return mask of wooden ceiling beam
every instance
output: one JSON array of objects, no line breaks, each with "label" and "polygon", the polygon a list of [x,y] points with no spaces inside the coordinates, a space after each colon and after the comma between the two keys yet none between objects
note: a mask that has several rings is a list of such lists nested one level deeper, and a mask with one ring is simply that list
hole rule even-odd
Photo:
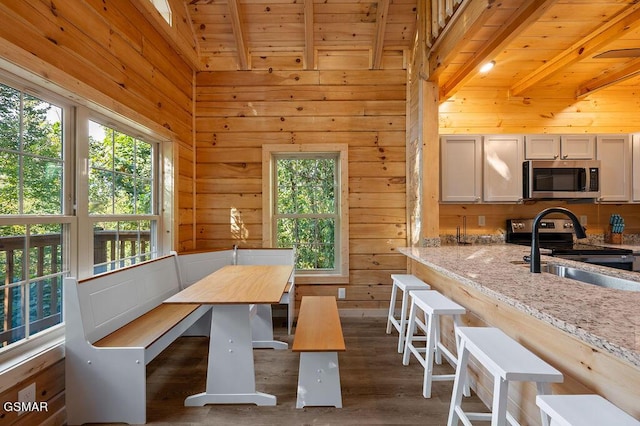
[{"label": "wooden ceiling beam", "polygon": [[640,27],[640,2],[629,6],[629,7],[586,37],[576,43],[513,85],[510,89],[510,95],[514,96],[518,96],[522,94],[530,88],[541,81],[564,68],[581,60],[581,59],[590,57],[597,52],[603,47],[633,30]]},{"label": "wooden ceiling beam", "polygon": [[375,38],[373,46],[373,52],[372,69],[381,69],[383,53],[387,19],[390,1],[388,0],[380,0],[377,7],[376,30]]},{"label": "wooden ceiling beam", "polygon": [[620,83],[634,77],[640,75],[640,58],[639,58],[632,61],[623,67],[612,72],[603,73],[601,76],[579,86],[576,92],[576,99],[581,99],[595,92]]},{"label": "wooden ceiling beam", "polygon": [[[481,30],[483,26],[494,13],[497,7],[494,0],[469,0],[461,4],[437,38],[433,43],[427,54],[428,58],[428,79],[431,81],[437,81],[438,77],[442,70],[446,68],[457,52],[461,50],[462,46],[475,36],[476,33]],[[433,13],[431,17],[433,19]]]},{"label": "wooden ceiling beam", "polygon": [[480,67],[485,63],[491,60],[513,40],[526,29],[538,20],[542,14],[548,10],[558,0],[527,0],[524,4],[515,11],[511,16],[496,32],[491,39],[484,43],[481,49],[477,52],[445,82],[440,82],[440,102],[445,101],[452,96],[470,79],[476,75]]},{"label": "wooden ceiling beam", "polygon": [[245,34],[244,28],[242,24],[241,15],[240,4],[239,0],[227,0],[230,15],[232,27],[236,45],[238,60],[238,66],[240,70],[249,70],[248,52],[246,47]]},{"label": "wooden ceiling beam", "polygon": [[303,58],[304,56],[304,68],[308,70],[314,69],[315,65],[315,56],[314,33],[314,11],[313,0],[304,0],[304,24],[305,44]]}]

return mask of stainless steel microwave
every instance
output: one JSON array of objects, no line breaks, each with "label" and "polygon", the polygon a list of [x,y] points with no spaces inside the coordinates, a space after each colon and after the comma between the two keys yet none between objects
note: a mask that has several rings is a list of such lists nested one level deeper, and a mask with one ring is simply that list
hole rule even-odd
[{"label": "stainless steel microwave", "polygon": [[523,199],[573,199],[600,198],[600,160],[530,160],[523,162]]}]

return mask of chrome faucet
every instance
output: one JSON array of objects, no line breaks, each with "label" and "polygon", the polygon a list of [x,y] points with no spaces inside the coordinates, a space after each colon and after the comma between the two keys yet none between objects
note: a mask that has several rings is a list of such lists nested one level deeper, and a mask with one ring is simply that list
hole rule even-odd
[{"label": "chrome faucet", "polygon": [[535,273],[541,273],[540,259],[539,236],[539,225],[542,218],[552,213],[562,213],[572,220],[574,230],[578,239],[586,238],[586,233],[579,220],[574,213],[565,208],[557,207],[551,207],[553,208],[548,208],[540,212],[534,219],[532,227],[531,253],[530,256],[530,272]]},{"label": "chrome faucet", "polygon": [[233,249],[232,256],[232,265],[237,265],[238,259],[238,248],[239,248],[237,244],[234,244],[232,248]]}]

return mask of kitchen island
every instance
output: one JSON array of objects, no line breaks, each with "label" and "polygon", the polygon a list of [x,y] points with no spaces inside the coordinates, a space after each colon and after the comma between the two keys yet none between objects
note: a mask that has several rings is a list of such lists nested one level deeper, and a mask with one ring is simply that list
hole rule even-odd
[{"label": "kitchen island", "polygon": [[[635,417],[640,419],[640,304],[640,293],[602,288],[546,273],[532,274],[521,258],[530,252],[528,247],[508,244],[497,245],[447,246],[432,248],[402,248],[398,250],[409,258],[409,271],[468,309],[469,313],[465,318],[466,325],[498,327],[563,372],[565,378],[564,383],[553,386],[554,393],[599,393]],[[533,402],[534,386],[514,387],[510,393],[511,403],[519,405],[522,424],[537,424],[538,409]],[[640,282],[640,274],[544,256],[542,261],[576,267]],[[489,398],[492,385],[486,376],[476,369],[475,373],[477,393],[486,402]]]}]

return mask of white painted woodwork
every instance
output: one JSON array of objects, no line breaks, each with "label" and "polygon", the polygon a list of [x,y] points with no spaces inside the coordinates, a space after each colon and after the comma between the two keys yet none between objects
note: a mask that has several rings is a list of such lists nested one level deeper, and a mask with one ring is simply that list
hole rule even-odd
[{"label": "white painted woodwork", "polygon": [[461,202],[476,203],[481,201],[482,185],[482,136],[442,136],[441,141],[441,193],[443,202]]},{"label": "white painted woodwork", "polygon": [[524,137],[520,135],[488,135],[483,137],[483,201],[488,202],[516,202],[522,199],[522,170]]},{"label": "white painted woodwork", "polygon": [[560,159],[576,160],[579,159],[593,159],[595,156],[595,135],[562,135],[560,139]]},{"label": "white painted woodwork", "polygon": [[539,135],[525,135],[525,160],[553,160],[559,158],[560,152],[560,135],[552,135],[543,134]]},{"label": "white painted woodwork", "polygon": [[593,159],[595,156],[595,136],[590,134],[582,135],[544,135],[527,135],[525,146],[525,159],[530,160],[545,160],[566,159],[570,160],[579,159]]},{"label": "white painted woodwork", "polygon": [[633,188],[632,201],[640,201],[640,134],[635,133],[632,137],[632,170]]},{"label": "white painted woodwork", "polygon": [[631,157],[632,155],[630,139],[628,135],[597,135],[597,159],[601,161],[600,175],[601,195],[600,200],[605,202],[612,201],[629,201],[631,192]]}]

